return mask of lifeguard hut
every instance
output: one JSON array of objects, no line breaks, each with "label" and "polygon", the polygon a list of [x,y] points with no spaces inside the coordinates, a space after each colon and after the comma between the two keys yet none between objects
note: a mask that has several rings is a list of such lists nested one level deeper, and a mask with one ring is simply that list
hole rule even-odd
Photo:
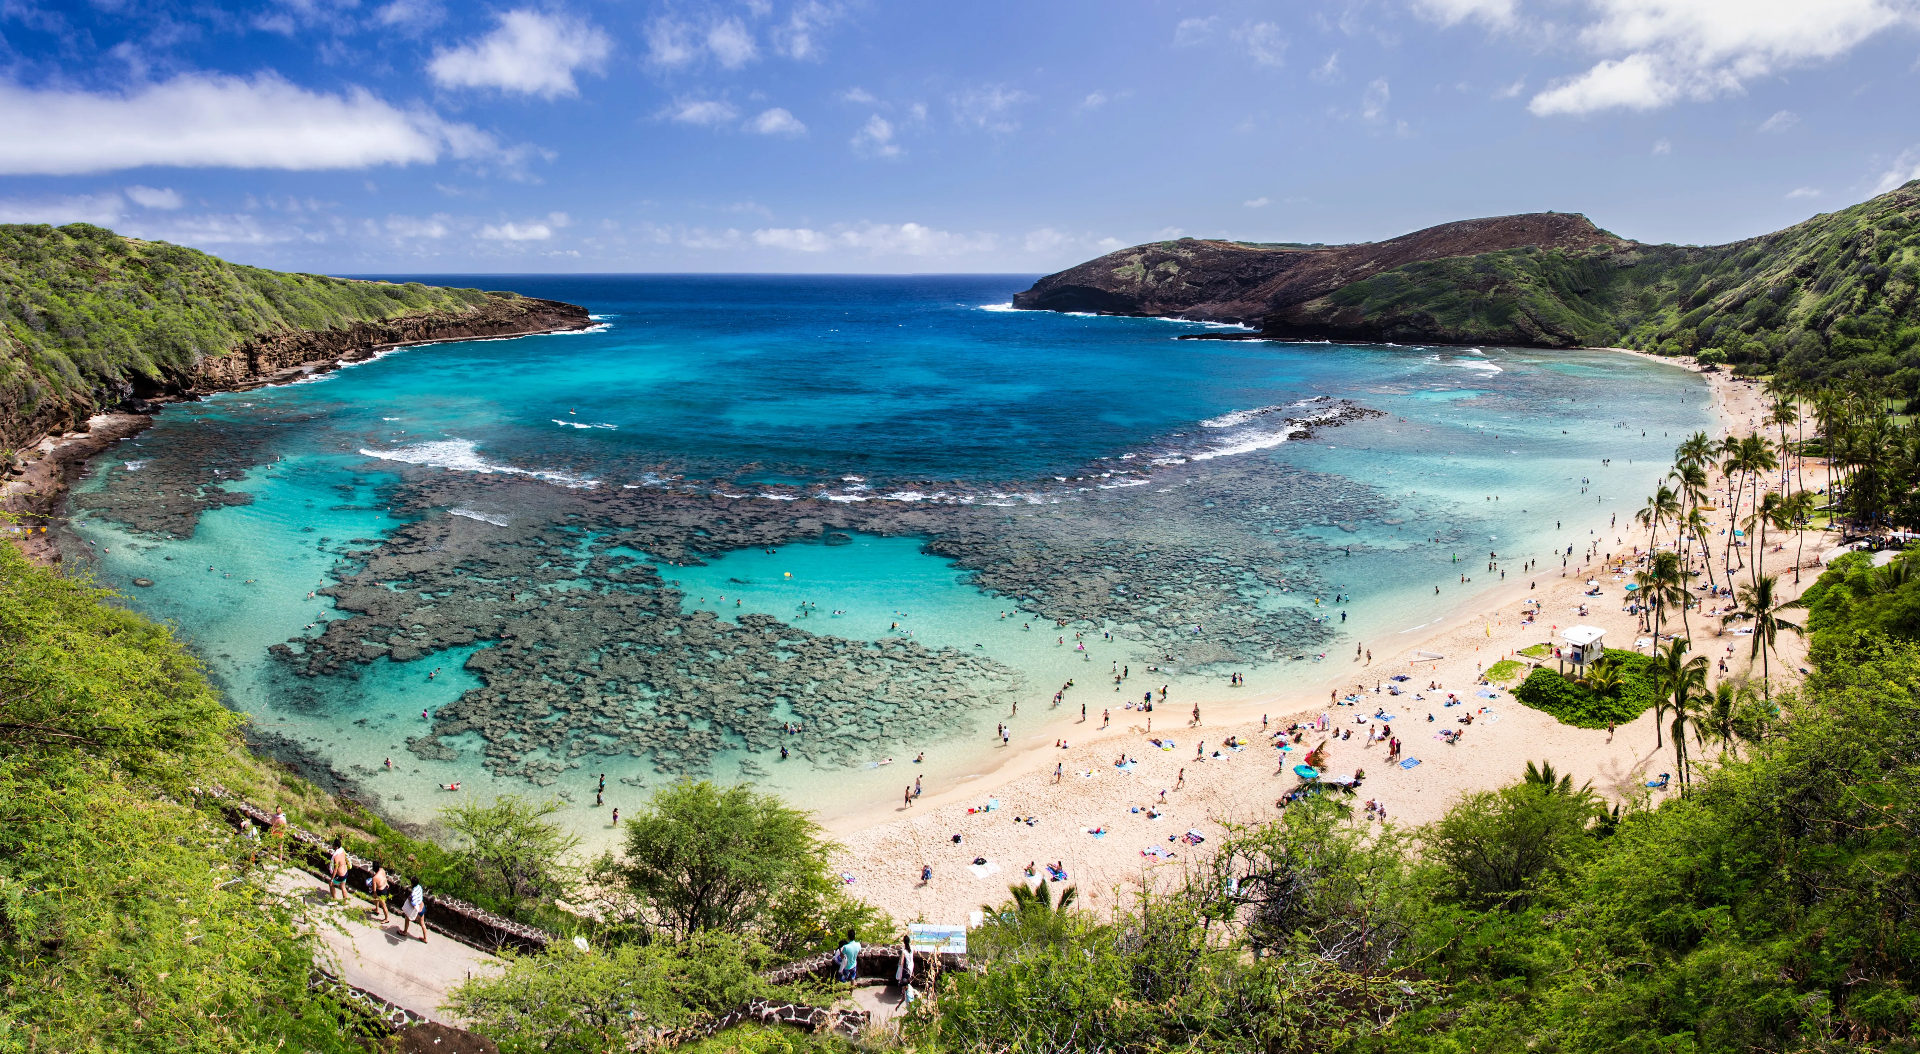
[{"label": "lifeguard hut", "polygon": [[1565,672],[1566,663],[1572,663],[1576,668],[1576,673],[1584,673],[1584,666],[1602,657],[1604,653],[1603,639],[1605,631],[1599,628],[1585,625],[1577,625],[1568,628],[1561,635],[1567,646],[1563,651],[1561,662],[1561,673]]}]

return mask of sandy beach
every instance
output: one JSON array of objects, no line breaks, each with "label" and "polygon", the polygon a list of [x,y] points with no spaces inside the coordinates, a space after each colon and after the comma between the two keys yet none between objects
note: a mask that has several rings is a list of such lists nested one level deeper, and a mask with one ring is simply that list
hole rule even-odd
[{"label": "sandy beach", "polygon": [[[1392,824],[1419,825],[1436,819],[1462,794],[1518,779],[1528,761],[1545,761],[1615,801],[1657,793],[1644,784],[1674,767],[1671,744],[1658,748],[1652,712],[1612,732],[1569,727],[1514,700],[1507,688],[1524,678],[1525,670],[1504,685],[1477,686],[1481,670],[1576,623],[1602,628],[1608,647],[1630,648],[1647,636],[1623,609],[1630,579],[1604,570],[1606,554],[1631,556],[1647,535],[1618,507],[1575,529],[1590,535],[1601,555],[1584,563],[1516,575],[1468,600],[1439,624],[1397,639],[1366,641],[1373,658],[1329,659],[1329,676],[1311,688],[1260,694],[1221,681],[1211,692],[1176,692],[1150,714],[1114,709],[1110,727],[1101,728],[1099,692],[1068,693],[1060,720],[1009,746],[995,769],[951,789],[837,818],[829,831],[845,848],[833,862],[856,894],[900,919],[959,924],[986,904],[999,903],[1031,862],[1042,879],[1049,863],[1060,863],[1090,909],[1105,910],[1219,844],[1224,825],[1274,818],[1277,799],[1300,782],[1290,769],[1327,734],[1309,733],[1293,754],[1278,751],[1263,732],[1327,718],[1334,732],[1352,729],[1352,737],[1328,742],[1328,774],[1367,776],[1352,801],[1378,801]],[[1708,372],[1720,436],[1749,433],[1764,418],[1765,395],[1757,383]],[[1691,616],[1696,653],[1729,663],[1725,677],[1746,677],[1751,641],[1697,610]],[[1785,636],[1773,661],[1776,684],[1802,664],[1803,642]],[[1768,561],[1791,598],[1818,575],[1792,583],[1793,545]],[[1390,724],[1372,716],[1383,709],[1403,744],[1400,758],[1389,762],[1385,740],[1368,744],[1368,731]],[[1830,543],[1819,534],[1807,538],[1805,565],[1815,565]],[[1407,676],[1397,697],[1382,692],[1396,673]],[[1529,625],[1522,605],[1538,599],[1540,615]],[[1440,740],[1441,729],[1463,730],[1457,745]],[[902,787],[914,780],[912,764],[899,766]],[[1329,694],[1355,697],[1352,705],[1329,705]],[[1601,597],[1585,597],[1590,577],[1600,583]],[[1242,750],[1220,748],[1230,738],[1249,743]],[[1149,737],[1173,740],[1171,750],[1153,745]],[[1191,830],[1204,840],[1196,846],[1182,839]],[[920,881],[923,863],[933,870],[931,882]]]}]

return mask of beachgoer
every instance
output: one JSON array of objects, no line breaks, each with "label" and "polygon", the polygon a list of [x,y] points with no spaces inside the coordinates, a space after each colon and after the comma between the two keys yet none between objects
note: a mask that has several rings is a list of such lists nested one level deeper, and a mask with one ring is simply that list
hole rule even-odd
[{"label": "beachgoer", "polygon": [[619,810],[615,807],[612,811],[611,822],[612,826],[618,827],[619,819]]},{"label": "beachgoer", "polygon": [[894,980],[896,985],[903,988],[910,988],[913,982],[915,973],[915,964],[910,935],[903,933],[900,943],[900,952]]},{"label": "beachgoer", "polygon": [[929,863],[923,863],[920,880],[922,885],[929,884],[933,875],[933,870]]},{"label": "beachgoer", "polygon": [[378,867],[375,872],[368,881],[368,889],[380,922],[391,921],[387,905],[388,895],[389,879],[383,867]]},{"label": "beachgoer", "polygon": [[337,898],[343,902],[347,901],[346,880],[350,864],[343,842],[337,843],[330,857],[328,870],[329,878],[329,899]]},{"label": "beachgoer", "polygon": [[862,949],[855,930],[849,928],[846,941],[839,949],[840,966],[838,979],[843,982],[852,982],[857,974],[858,957]]},{"label": "beachgoer", "polygon": [[416,879],[402,910],[404,916],[401,937],[405,937],[409,934],[412,923],[418,921],[421,932],[420,939],[424,944],[427,939],[425,891]]}]

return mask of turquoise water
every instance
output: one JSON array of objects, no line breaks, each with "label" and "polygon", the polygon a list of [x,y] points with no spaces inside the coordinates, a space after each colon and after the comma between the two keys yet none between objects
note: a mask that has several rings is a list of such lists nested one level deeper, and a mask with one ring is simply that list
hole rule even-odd
[{"label": "turquoise water", "polygon": [[[1691,373],[1617,354],[1173,340],[1198,324],[1004,311],[1023,277],[436,277],[586,304],[602,323],[589,333],[412,348],[303,383],[180,405],[106,459],[76,492],[76,550],[144,611],[175,621],[276,749],[405,819],[426,820],[456,780],[467,790],[563,795],[583,832],[605,829],[591,777],[607,772],[611,806],[678,772],[757,779],[829,812],[892,798],[916,775],[938,788],[992,765],[1003,720],[1015,742],[1058,737],[1049,720],[1130,702],[1149,686],[1218,698],[1230,670],[1259,690],[1317,683],[1331,672],[1318,655],[1385,648],[1499,579],[1484,571],[1490,550],[1508,566],[1586,541],[1597,517],[1630,515],[1684,433],[1708,426],[1705,387]],[[1290,439],[1284,420],[1326,413],[1327,397],[1381,414]],[[806,644],[736,644],[770,624],[804,630]]]}]

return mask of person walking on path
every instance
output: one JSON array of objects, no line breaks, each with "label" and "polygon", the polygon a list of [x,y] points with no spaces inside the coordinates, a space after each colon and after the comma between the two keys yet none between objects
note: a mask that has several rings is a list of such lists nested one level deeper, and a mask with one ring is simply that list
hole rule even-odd
[{"label": "person walking on path", "polygon": [[1184,787],[1184,767],[1179,769],[1174,789],[1178,790]]},{"label": "person walking on path", "polygon": [[378,920],[383,923],[390,921],[390,916],[387,905],[388,897],[389,879],[383,867],[378,867],[368,883],[368,888]]},{"label": "person walking on path", "polygon": [[351,865],[343,843],[336,844],[330,856],[328,868],[329,884],[329,897],[344,902],[348,899],[346,891],[346,880]]},{"label": "person walking on path", "polygon": [[839,969],[839,980],[843,982],[852,982],[856,977],[859,955],[862,949],[855,930],[850,928],[847,933],[847,940],[839,949],[840,964]]},{"label": "person walking on path", "polygon": [[402,911],[404,916],[401,934],[403,938],[408,936],[413,923],[418,922],[420,929],[420,940],[425,944],[427,940],[426,906],[424,889],[416,879],[411,889]]},{"label": "person walking on path", "polygon": [[289,836],[289,825],[284,810],[277,810],[270,821],[270,837],[272,841],[276,859],[284,860],[287,840]]},{"label": "person walking on path", "polygon": [[1055,784],[1060,783],[1063,777],[1063,763],[1057,762],[1053,780]]}]

